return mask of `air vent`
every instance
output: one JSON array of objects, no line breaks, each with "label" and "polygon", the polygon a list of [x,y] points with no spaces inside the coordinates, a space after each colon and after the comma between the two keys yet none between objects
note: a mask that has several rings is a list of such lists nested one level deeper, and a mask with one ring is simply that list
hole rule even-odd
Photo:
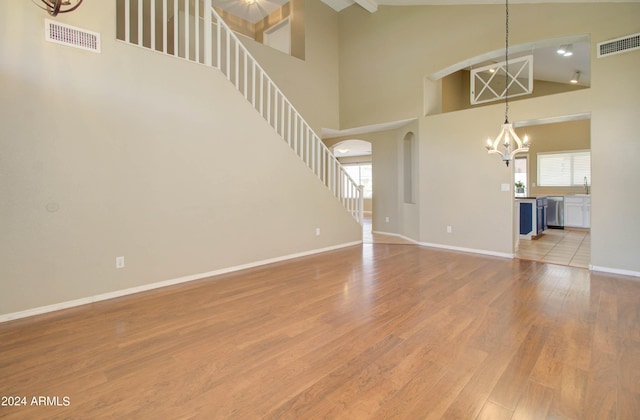
[{"label": "air vent", "polygon": [[53,21],[45,18],[45,40],[52,42],[98,53],[100,53],[100,34],[95,32],[89,31]]},{"label": "air vent", "polygon": [[640,33],[636,34],[623,37],[608,41],[602,42],[597,44],[598,49],[597,56],[598,58],[630,51],[640,49]]}]

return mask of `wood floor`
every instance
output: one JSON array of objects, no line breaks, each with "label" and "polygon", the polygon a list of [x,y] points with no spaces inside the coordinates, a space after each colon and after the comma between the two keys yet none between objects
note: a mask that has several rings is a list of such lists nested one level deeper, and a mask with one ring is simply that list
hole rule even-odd
[{"label": "wood floor", "polygon": [[[629,277],[599,274],[583,269],[522,260],[512,260],[397,244],[367,244],[353,247],[27,319],[0,324],[0,396],[26,397],[27,406],[0,407],[0,417],[9,419],[78,418],[182,419],[187,418],[220,419],[391,419],[638,419],[640,415],[640,282]],[[34,396],[49,397],[49,405],[31,405]]]},{"label": "wood floor", "polygon": [[415,245],[416,243],[397,235],[380,233],[373,230],[372,221],[372,217],[371,213],[365,213],[363,220],[363,244],[408,244]]}]

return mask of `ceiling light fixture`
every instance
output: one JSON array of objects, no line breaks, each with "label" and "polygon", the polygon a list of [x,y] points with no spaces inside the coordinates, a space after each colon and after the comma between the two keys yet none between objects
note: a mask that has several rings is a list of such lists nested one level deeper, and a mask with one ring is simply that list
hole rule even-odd
[{"label": "ceiling light fixture", "polygon": [[579,82],[580,74],[581,74],[580,71],[576,71],[573,75],[569,83],[576,84]]},{"label": "ceiling light fixture", "polygon": [[256,0],[244,0],[247,5],[252,5],[256,3]]},{"label": "ceiling light fixture", "polygon": [[565,57],[568,57],[573,55],[572,48],[572,44],[567,44],[569,45],[563,45],[558,48],[557,53]]},{"label": "ceiling light fixture", "polygon": [[568,57],[573,55],[572,49],[572,45],[570,43],[566,49],[565,53],[563,55],[564,57]]},{"label": "ceiling light fixture", "polygon": [[[32,0],[37,6],[47,11],[50,15],[55,17],[60,13],[66,13],[71,12],[75,10],[82,4],[83,0],[40,0],[37,4],[36,0]],[[45,7],[40,6],[39,3],[44,4]]]},{"label": "ceiling light fixture", "polygon": [[[508,54],[509,50],[509,13],[508,0],[505,0],[505,13],[506,17],[505,30],[506,35],[505,39],[505,120],[501,127],[500,133],[495,140],[488,139],[486,147],[489,154],[497,154],[501,156],[507,167],[517,153],[525,152],[529,150],[528,138],[526,135],[522,141],[515,132],[512,125],[508,119],[508,107],[509,109],[508,96],[510,83],[509,64]],[[502,144],[504,151],[501,151],[497,148]]]}]

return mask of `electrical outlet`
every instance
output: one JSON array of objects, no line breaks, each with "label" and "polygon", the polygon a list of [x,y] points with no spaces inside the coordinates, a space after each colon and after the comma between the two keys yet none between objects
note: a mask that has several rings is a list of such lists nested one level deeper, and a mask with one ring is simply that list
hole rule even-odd
[{"label": "electrical outlet", "polygon": [[316,228],[316,236],[320,236],[320,228],[318,228],[320,227]]},{"label": "electrical outlet", "polygon": [[452,226],[448,225],[447,224],[446,231],[447,229],[447,233],[452,233]]},{"label": "electrical outlet", "polygon": [[389,216],[386,216],[385,218],[385,222],[388,223],[389,223],[390,219]]},{"label": "electrical outlet", "polygon": [[116,257],[116,268],[119,269],[123,268],[125,267],[125,263],[124,256],[119,256],[121,257]]}]

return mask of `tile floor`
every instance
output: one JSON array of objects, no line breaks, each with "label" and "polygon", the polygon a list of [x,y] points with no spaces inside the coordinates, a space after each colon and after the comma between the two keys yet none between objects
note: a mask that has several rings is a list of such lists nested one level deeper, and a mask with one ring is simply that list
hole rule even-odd
[{"label": "tile floor", "polygon": [[520,240],[516,256],[518,258],[538,261],[575,267],[588,268],[590,263],[590,232],[587,230],[566,230],[547,229],[538,239],[528,240]]}]

